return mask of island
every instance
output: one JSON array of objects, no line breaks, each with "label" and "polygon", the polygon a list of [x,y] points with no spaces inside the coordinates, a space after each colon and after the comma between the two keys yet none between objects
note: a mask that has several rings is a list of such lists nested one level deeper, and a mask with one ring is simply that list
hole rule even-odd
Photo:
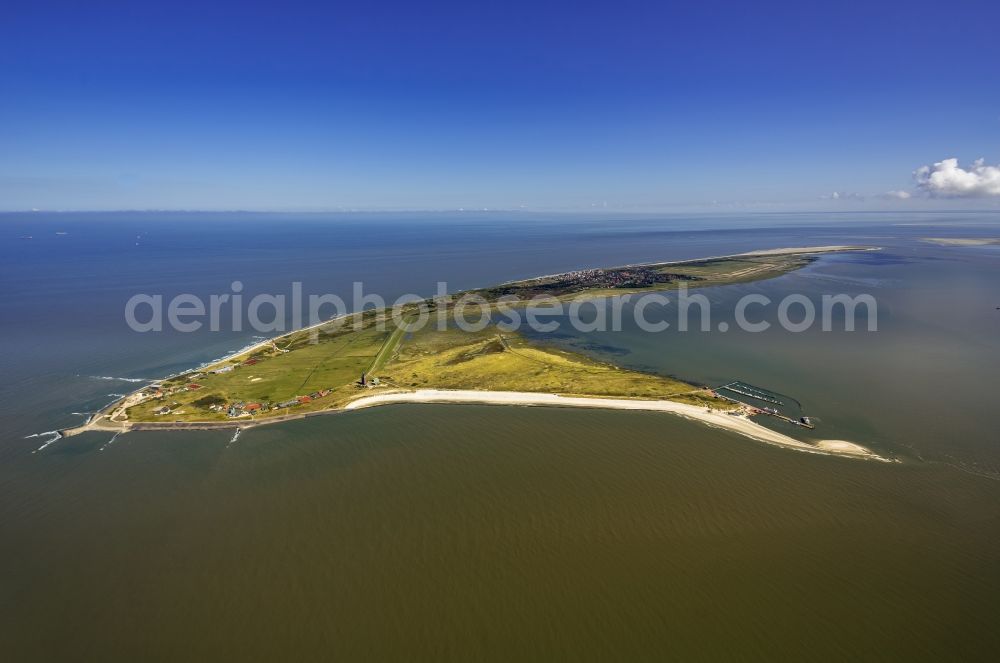
[{"label": "island", "polygon": [[[236,431],[267,424],[394,403],[475,403],[505,405],[609,408],[665,412],[693,419],[767,443],[806,452],[885,460],[859,444],[835,440],[802,441],[757,423],[751,417],[770,412],[727,397],[718,390],[671,377],[629,369],[549,345],[504,326],[493,314],[524,307],[531,298],[567,301],[741,283],[771,278],[802,268],[827,253],[877,249],[859,246],[825,246],[769,250],[692,260],[581,270],[505,283],[457,294],[447,301],[433,298],[407,304],[394,312],[384,308],[359,311],[266,340],[210,364],[164,378],[132,392],[93,415],[84,425],[58,432],[64,437],[95,430],[122,432],[143,430],[228,428]],[[409,323],[421,313],[447,319],[464,294],[474,296],[487,315],[486,323],[471,331],[454,324],[413,326]]]}]

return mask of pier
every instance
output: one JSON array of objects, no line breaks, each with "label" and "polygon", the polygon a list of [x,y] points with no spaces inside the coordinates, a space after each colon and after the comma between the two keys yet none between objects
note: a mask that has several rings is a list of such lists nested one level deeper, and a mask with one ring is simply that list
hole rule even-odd
[{"label": "pier", "polygon": [[[764,394],[749,386],[739,382],[732,382],[715,389],[717,391],[725,389],[741,395],[777,405],[781,406],[785,404],[778,400]],[[732,385],[739,385],[739,387],[735,387]]]},{"label": "pier", "polygon": [[718,387],[713,390],[720,398],[752,408],[754,414],[760,414],[774,417],[788,423],[811,430],[816,427],[804,416],[798,419],[782,414],[775,409],[763,406],[756,406],[726,395],[723,391],[728,391],[749,398],[779,406],[785,406],[783,402],[750,385],[738,381],[734,381]]}]

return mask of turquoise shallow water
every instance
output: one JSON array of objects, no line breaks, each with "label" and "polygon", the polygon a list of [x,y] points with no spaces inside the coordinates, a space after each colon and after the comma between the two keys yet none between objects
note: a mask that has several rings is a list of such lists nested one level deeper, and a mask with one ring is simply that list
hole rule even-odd
[{"label": "turquoise shallow water", "polygon": [[[240,657],[431,659],[600,658],[987,658],[997,647],[1000,463],[992,401],[998,365],[1000,254],[995,248],[942,248],[919,241],[922,236],[1000,236],[994,215],[840,215],[702,218],[348,217],[6,215],[0,221],[4,353],[0,364],[0,638],[16,660],[89,657],[102,659]],[[348,293],[355,279],[392,298],[408,290],[429,295],[439,279],[459,289],[574,268],[722,254],[774,246],[878,243],[881,253],[826,258],[801,272],[767,282],[706,291],[721,321],[741,294],[872,292],[879,302],[879,333],[667,333],[553,334],[542,338],[622,364],[714,384],[737,378],[795,397],[819,423],[815,436],[856,440],[906,459],[894,465],[815,457],[766,447],[727,433],[656,414],[458,406],[398,406],[250,430],[230,445],[230,433],[185,432],[79,436],[32,454],[42,440],[25,436],[68,425],[138,383],[218,356],[252,340],[252,332],[140,335],[126,329],[123,302],[136,291],[218,293],[240,278],[248,292],[287,292],[291,280],[302,280],[307,291]]]}]

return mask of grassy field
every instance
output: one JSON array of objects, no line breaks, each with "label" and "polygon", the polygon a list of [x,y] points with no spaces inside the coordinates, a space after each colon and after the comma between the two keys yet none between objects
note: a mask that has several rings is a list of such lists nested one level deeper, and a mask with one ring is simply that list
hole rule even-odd
[{"label": "grassy field", "polygon": [[[202,375],[194,378],[189,374],[180,379],[163,383],[165,388],[181,388],[178,392],[145,402],[130,409],[129,419],[135,421],[183,421],[226,420],[225,412],[214,412],[208,407],[214,403],[250,402],[277,403],[326,389],[335,390],[334,394],[316,403],[316,408],[325,407],[328,400],[342,399],[364,371],[368,370],[391,334],[369,326],[359,331],[345,329],[334,335],[319,335],[316,343],[311,343],[304,333],[301,338],[291,338],[287,344],[293,349],[276,352],[257,353],[258,364],[250,365],[229,362],[210,369],[233,364],[233,369],[224,373]],[[165,405],[173,409],[169,415],[155,415],[153,411]],[[198,390],[190,390],[185,387],[192,382],[201,386]],[[270,414],[285,414],[288,410],[272,410]]]},{"label": "grassy field", "polygon": [[368,366],[367,372],[373,375],[377,375],[379,371],[383,368],[388,360],[393,357],[394,352],[398,349],[399,345],[402,340],[405,333],[405,326],[400,326],[395,329],[386,339],[369,367]]},{"label": "grassy field", "polygon": [[396,360],[386,365],[385,370],[394,386],[405,388],[432,388],[538,392],[571,395],[677,400],[721,407],[729,407],[722,402],[696,390],[692,385],[666,377],[627,370],[568,352],[532,344],[515,334],[501,333],[493,326],[479,332],[465,332],[458,329],[439,330],[425,329],[409,336],[401,347]]},{"label": "grassy field", "polygon": [[[571,395],[677,400],[726,409],[731,406],[675,379],[627,370],[565,351],[532,344],[515,333],[501,332],[494,326],[474,333],[452,328],[441,331],[431,326],[411,334],[402,328],[382,332],[373,327],[344,333],[284,352],[270,353],[253,366],[241,365],[225,373],[204,375],[163,384],[165,389],[179,389],[130,408],[130,421],[226,421],[226,411],[210,408],[237,402],[277,403],[325,389],[332,390],[328,396],[293,408],[277,408],[255,416],[259,418],[337,407],[371,391],[356,384],[363,371],[381,380],[380,388],[397,389],[435,388],[541,392]],[[170,414],[156,415],[155,410],[165,405],[171,408]],[[190,383],[201,385],[197,390],[187,389]]]}]

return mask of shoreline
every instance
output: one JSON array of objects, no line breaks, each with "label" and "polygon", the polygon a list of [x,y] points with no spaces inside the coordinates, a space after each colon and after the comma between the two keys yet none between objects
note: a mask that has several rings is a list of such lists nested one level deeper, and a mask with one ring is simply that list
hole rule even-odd
[{"label": "shoreline", "polygon": [[[882,250],[882,247],[875,246],[845,245],[824,245],[826,246],[803,247],[794,247],[767,249],[739,253],[662,262],[660,261],[633,263],[617,266],[610,269],[656,266],[672,266],[709,261],[739,258],[790,255],[803,255],[848,252],[865,252]],[[496,284],[501,286],[534,281],[561,276],[571,272],[558,273],[512,280]]]},{"label": "shoreline", "polygon": [[[135,403],[147,384],[114,401],[97,412],[84,424],[57,431],[62,438],[90,431],[119,432],[161,430],[236,430],[393,403],[457,403],[534,406],[579,407],[666,412],[732,431],[764,443],[804,452],[893,462],[856,443],[840,440],[822,440],[814,444],[805,443],[751,421],[748,416],[707,412],[698,406],[666,400],[638,400],[523,392],[424,389],[363,396],[336,408],[268,417],[258,420],[224,422],[208,421],[142,422],[116,421],[115,417]],[[801,255],[880,250],[877,246],[829,245],[825,246],[774,248],[720,256],[653,263],[639,263],[625,266],[640,266],[644,264],[675,265],[712,260],[774,255]],[[227,362],[260,349],[292,335],[324,326],[337,321],[361,315],[365,312],[349,312],[258,341],[222,357],[150,382],[154,383]],[[506,283],[515,283],[547,278],[540,276]]]},{"label": "shoreline", "polygon": [[432,404],[470,404],[565,407],[663,412],[698,421],[711,426],[731,431],[760,442],[809,453],[892,462],[863,446],[843,440],[821,440],[814,444],[806,443],[756,423],[743,414],[733,414],[669,400],[641,400],[578,396],[566,396],[548,393],[465,390],[420,389],[415,391],[385,393],[364,396],[345,405],[340,412],[401,403]]},{"label": "shoreline", "polygon": [[730,414],[725,411],[707,410],[703,407],[667,400],[647,400],[563,395],[537,392],[420,389],[413,391],[398,391],[362,396],[341,407],[265,418],[228,422],[105,422],[104,427],[98,422],[91,422],[78,427],[57,431],[64,438],[87,432],[98,431],[123,433],[129,432],[180,430],[242,430],[314,417],[332,415],[393,404],[469,404],[532,407],[562,407],[659,412],[670,414],[736,433],[752,440],[778,447],[812,454],[885,462],[897,462],[882,456],[861,445],[843,440],[820,440],[813,444],[801,441],[757,423],[744,414]]}]

